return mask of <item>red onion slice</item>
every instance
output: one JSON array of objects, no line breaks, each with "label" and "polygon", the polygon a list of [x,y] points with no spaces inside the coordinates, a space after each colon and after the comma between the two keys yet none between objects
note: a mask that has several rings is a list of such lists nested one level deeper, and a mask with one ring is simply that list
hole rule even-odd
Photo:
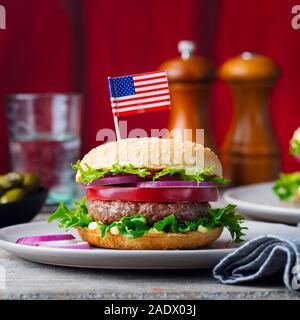
[{"label": "red onion slice", "polygon": [[214,182],[201,182],[199,183],[191,181],[173,180],[175,181],[149,181],[139,182],[136,187],[145,188],[157,188],[162,187],[160,188],[167,187],[184,188],[188,187],[197,188],[207,188],[214,187],[214,188],[219,186],[219,184]]},{"label": "red onion slice", "polygon": [[44,242],[37,244],[37,246],[42,247],[52,248],[69,249],[90,249],[92,248],[90,244],[87,242],[76,240],[67,240],[65,241],[58,241]]},{"label": "red onion slice", "polygon": [[34,245],[38,243],[45,242],[55,241],[68,240],[73,240],[76,238],[71,234],[57,234],[55,235],[47,235],[31,236],[19,238],[16,242],[18,244],[23,244]]},{"label": "red onion slice", "polygon": [[144,180],[137,175],[130,174],[128,175],[119,175],[114,177],[110,177],[98,179],[88,184],[82,184],[85,188],[89,188],[101,186],[110,185],[129,184],[135,184],[141,181],[143,181]]}]

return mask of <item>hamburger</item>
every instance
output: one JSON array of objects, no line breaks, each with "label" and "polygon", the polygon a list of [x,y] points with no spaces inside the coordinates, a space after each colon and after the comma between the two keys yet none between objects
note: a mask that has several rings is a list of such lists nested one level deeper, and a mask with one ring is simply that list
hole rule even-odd
[{"label": "hamburger", "polygon": [[49,223],[58,219],[59,226],[67,230],[72,227],[76,228],[81,238],[95,247],[112,249],[147,250],[194,249],[206,246],[215,241],[221,234],[224,228],[228,229],[234,241],[239,242],[244,234],[242,224],[243,218],[235,213],[235,205],[229,205],[223,208],[213,209],[209,203],[218,200],[218,187],[228,181],[222,177],[222,169],[220,161],[211,150],[193,142],[154,138],[134,138],[110,142],[93,149],[72,167],[77,170],[76,181],[86,189],[86,197],[79,202],[71,210],[62,202],[49,219]]}]

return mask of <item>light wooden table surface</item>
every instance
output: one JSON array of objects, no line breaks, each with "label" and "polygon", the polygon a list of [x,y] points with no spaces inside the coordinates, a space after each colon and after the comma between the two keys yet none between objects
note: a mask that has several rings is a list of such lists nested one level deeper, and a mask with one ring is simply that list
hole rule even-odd
[{"label": "light wooden table surface", "polygon": [[[42,265],[22,260],[0,249],[0,267],[4,267],[6,271],[6,289],[0,289],[0,299],[300,299],[297,296],[287,291],[282,284],[280,277],[273,277],[254,284],[242,286],[229,286],[223,285],[212,277],[212,270],[161,270],[150,271],[140,270],[123,270],[81,269]],[[36,220],[44,220],[47,216],[39,215]]]}]

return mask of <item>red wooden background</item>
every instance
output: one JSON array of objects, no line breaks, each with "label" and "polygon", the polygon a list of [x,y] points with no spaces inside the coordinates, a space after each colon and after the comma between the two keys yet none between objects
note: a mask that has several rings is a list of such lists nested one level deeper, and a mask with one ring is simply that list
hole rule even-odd
[{"label": "red wooden background", "polygon": [[[96,132],[103,127],[114,127],[108,98],[107,77],[155,70],[163,61],[176,55],[177,42],[182,39],[190,39],[197,42],[200,53],[213,59],[217,66],[234,55],[246,50],[254,51],[271,56],[280,66],[284,74],[277,85],[272,98],[271,114],[276,134],[281,145],[283,169],[287,171],[296,169],[296,163],[288,153],[288,142],[294,129],[300,125],[300,96],[299,92],[300,50],[300,30],[293,30],[291,26],[291,8],[298,1],[286,0],[267,0],[230,0],[146,0],[116,1],[101,0],[2,0],[0,4],[5,6],[7,14],[7,29],[0,32],[0,173],[9,170],[9,163],[4,104],[4,95],[20,92],[84,92],[85,98],[83,141],[83,152],[96,145]],[[224,83],[218,82],[215,86],[210,111],[211,124],[219,146],[222,142],[231,118],[232,110],[230,93]],[[128,118],[131,127],[158,128],[165,127],[168,115],[166,111]]]}]

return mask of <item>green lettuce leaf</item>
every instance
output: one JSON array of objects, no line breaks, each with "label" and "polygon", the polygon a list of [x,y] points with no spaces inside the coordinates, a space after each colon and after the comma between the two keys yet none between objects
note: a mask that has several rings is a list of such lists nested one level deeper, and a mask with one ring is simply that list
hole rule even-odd
[{"label": "green lettuce leaf", "polygon": [[286,174],[281,174],[279,178],[273,187],[273,192],[281,199],[279,200],[289,201],[293,201],[297,192],[300,187],[300,172],[294,172],[296,173]]},{"label": "green lettuce leaf", "polygon": [[48,222],[49,223],[53,222],[54,220],[58,220],[59,222],[59,228],[63,228],[67,231],[68,230],[72,227],[78,226],[81,227],[85,227],[87,226],[93,221],[91,217],[89,216],[87,207],[86,206],[86,198],[84,197],[81,201],[77,202],[76,200],[74,203],[74,208],[68,208],[62,201],[58,207],[56,211],[49,217]]},{"label": "green lettuce leaf", "polygon": [[182,180],[187,181],[192,181],[200,183],[201,182],[206,181],[210,181],[222,184],[226,184],[230,182],[231,181],[222,177],[216,177],[214,174],[214,166],[210,166],[202,169],[191,169],[187,170],[181,169],[172,169],[166,168],[156,173],[154,177],[153,178],[154,181],[157,180],[166,175],[179,175]]},{"label": "green lettuce leaf", "polygon": [[109,174],[109,170],[96,170],[92,168],[87,164],[85,164],[85,168],[82,167],[81,162],[79,159],[76,163],[71,165],[74,170],[78,170],[79,171],[81,176],[80,178],[81,182],[86,183],[90,183],[93,181],[104,177],[104,175]]},{"label": "green lettuce leaf", "polygon": [[135,167],[131,164],[129,164],[125,166],[121,166],[119,163],[113,165],[111,170],[110,171],[111,174],[116,175],[122,173],[129,174],[133,174],[137,175],[142,178],[144,178],[147,176],[151,175],[151,172],[144,168],[133,168]]},{"label": "green lettuce leaf", "polygon": [[106,175],[129,174],[135,174],[143,178],[144,178],[152,173],[148,171],[146,171],[148,170],[144,168],[140,169],[134,168],[133,164],[129,164],[125,166],[123,166],[117,163],[113,165],[111,169],[104,169],[98,170],[91,168],[87,163],[83,165],[87,168],[83,168],[80,160],[79,159],[76,163],[71,165],[74,170],[79,170],[81,176],[80,178],[81,182],[88,184],[94,181],[95,180],[102,178]]},{"label": "green lettuce leaf", "polygon": [[300,155],[300,141],[295,139],[292,139],[290,142],[290,153],[293,155]]},{"label": "green lettuce leaf", "polygon": [[132,239],[138,238],[142,236],[149,231],[151,227],[147,225],[147,222],[144,216],[136,214],[132,216],[124,217],[120,220],[112,223],[111,225],[98,224],[100,229],[102,238],[105,239],[107,232],[109,232],[113,227],[117,227],[118,230],[120,234],[121,234],[127,238]]},{"label": "green lettuce leaf", "polygon": [[206,180],[205,179],[208,177],[212,177],[214,168],[212,165],[211,167],[203,168],[202,170],[196,169],[184,170],[186,169],[172,169],[166,168],[156,173],[154,177],[153,178],[154,181],[164,176],[169,175],[173,176],[174,175],[179,175],[182,180],[189,181],[201,182]]},{"label": "green lettuce leaf", "polygon": [[[156,222],[153,226],[149,226],[144,216],[137,214],[130,216],[124,217],[120,220],[108,225],[98,223],[102,238],[105,239],[107,234],[113,227],[117,228],[120,234],[130,239],[138,238],[142,236],[152,228],[160,232],[185,233],[198,230],[198,226],[202,226],[210,230],[216,227],[221,226],[228,229],[234,241],[238,242],[242,241],[243,230],[247,228],[240,226],[244,219],[241,215],[236,215],[234,211],[235,207],[234,205],[229,205],[224,208],[216,209],[209,209],[209,217],[200,217],[192,221],[178,222],[173,214],[170,215],[160,221]],[[86,198],[75,204],[79,207],[73,209],[69,209],[62,203],[49,219],[49,223],[55,220],[59,220],[59,226],[67,230],[71,227],[78,226],[83,227],[87,227],[92,220],[88,213],[86,206]]]},{"label": "green lettuce leaf", "polygon": [[158,222],[152,227],[159,231],[184,233],[198,230],[198,226],[202,226],[210,230],[216,227],[221,226],[227,228],[229,231],[233,240],[236,242],[242,242],[243,230],[247,228],[240,226],[244,219],[242,216],[235,214],[235,210],[236,206],[232,205],[228,205],[224,208],[213,209],[211,208],[208,210],[210,215],[209,217],[200,217],[196,219],[191,221],[177,222],[175,216],[171,215],[162,220]]}]

